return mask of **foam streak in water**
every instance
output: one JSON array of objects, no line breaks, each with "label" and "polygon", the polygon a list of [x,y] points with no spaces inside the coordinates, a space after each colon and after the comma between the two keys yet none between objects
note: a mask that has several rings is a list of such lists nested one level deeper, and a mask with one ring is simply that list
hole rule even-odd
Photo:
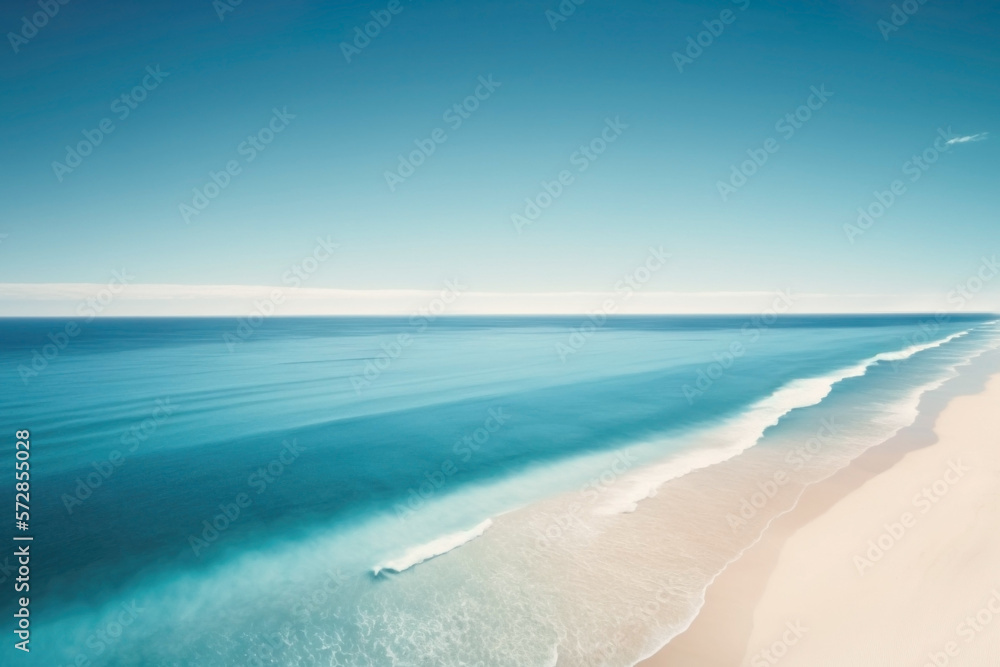
[{"label": "foam streak in water", "polygon": [[377,576],[383,571],[392,572],[402,572],[429,559],[442,555],[459,547],[484,534],[487,529],[492,525],[492,519],[487,519],[470,530],[453,533],[436,539],[428,543],[411,548],[406,553],[400,557],[386,562],[373,568],[373,574]]}]

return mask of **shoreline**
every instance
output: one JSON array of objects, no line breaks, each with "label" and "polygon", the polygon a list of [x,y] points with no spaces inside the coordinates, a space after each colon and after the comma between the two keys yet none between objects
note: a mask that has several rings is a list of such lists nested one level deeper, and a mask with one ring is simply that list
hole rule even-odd
[{"label": "shoreline", "polygon": [[[782,607],[782,599],[769,589],[790,578],[782,565],[782,557],[807,528],[815,528],[831,510],[855,496],[863,487],[880,485],[883,476],[895,470],[913,453],[932,450],[943,442],[937,429],[959,402],[1000,398],[1000,351],[987,351],[939,388],[931,391],[921,398],[916,420],[885,442],[869,449],[833,475],[806,488],[792,509],[774,519],[757,541],[719,573],[706,590],[704,603],[689,627],[652,655],[637,663],[637,667],[738,667],[751,664],[762,603],[766,600],[770,608]],[[789,657],[784,664],[796,664]]]}]

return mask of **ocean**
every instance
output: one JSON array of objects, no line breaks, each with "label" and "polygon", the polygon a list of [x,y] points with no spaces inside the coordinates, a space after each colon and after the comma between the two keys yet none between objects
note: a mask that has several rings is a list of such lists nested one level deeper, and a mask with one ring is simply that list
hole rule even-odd
[{"label": "ocean", "polygon": [[[32,659],[42,665],[229,665],[432,666],[633,665],[688,627],[711,580],[756,539],[773,518],[793,507],[801,491],[915,421],[921,396],[940,387],[1000,341],[996,317],[972,315],[786,316],[558,317],[363,318],[0,320],[0,419],[11,472],[16,430],[30,430]],[[13,585],[13,547],[0,567],[3,587]],[[14,609],[9,594],[0,601],[6,614]]]}]

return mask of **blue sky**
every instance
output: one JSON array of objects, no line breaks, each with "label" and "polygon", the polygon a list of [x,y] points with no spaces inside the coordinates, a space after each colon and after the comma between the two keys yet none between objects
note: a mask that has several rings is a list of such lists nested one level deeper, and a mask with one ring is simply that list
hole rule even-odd
[{"label": "blue sky", "polygon": [[[219,16],[222,0],[118,3],[70,0],[28,39],[13,39],[39,2],[4,2],[0,140],[0,283],[107,284],[114,270],[128,268],[138,284],[279,285],[288,268],[310,254],[319,236],[337,241],[337,254],[310,277],[308,287],[347,290],[436,290],[456,276],[481,293],[603,292],[644,260],[650,246],[668,249],[672,261],[645,286],[649,291],[767,293],[790,287],[807,294],[943,295],[1000,248],[997,177],[1000,160],[1000,17],[988,2],[920,3],[898,30],[883,30],[893,11],[891,2],[585,2],[558,22],[559,2],[344,2],[244,0]],[[906,189],[868,229],[851,240],[845,228],[898,178]],[[512,220],[563,171],[572,177],[559,196],[519,233]],[[718,185],[771,138],[778,149],[724,201]],[[237,172],[202,212],[185,216],[182,211],[228,162]],[[412,174],[391,190],[385,177],[420,142],[435,149]],[[905,166],[949,129],[955,141],[913,181]],[[775,124],[809,102],[813,88],[831,92],[790,135]],[[392,19],[348,61],[343,49],[374,16]],[[86,132],[102,141],[70,171],[57,167]],[[598,157],[581,157],[580,149],[602,136],[610,121],[619,132]],[[272,123],[277,108],[281,128],[259,152],[245,142]],[[679,70],[676,56],[708,29],[702,49]],[[446,112],[478,91],[459,127]],[[130,108],[119,98],[145,81],[148,88]],[[95,135],[106,118],[114,131]],[[984,290],[997,295],[1000,279]],[[438,128],[447,141],[429,139]]]}]

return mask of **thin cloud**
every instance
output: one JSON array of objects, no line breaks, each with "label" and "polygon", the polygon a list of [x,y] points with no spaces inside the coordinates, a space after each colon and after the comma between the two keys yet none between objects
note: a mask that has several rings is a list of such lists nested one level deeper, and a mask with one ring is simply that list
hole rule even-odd
[{"label": "thin cloud", "polygon": [[946,145],[951,145],[981,141],[987,139],[989,132],[983,132],[976,134],[952,138],[947,141]]},{"label": "thin cloud", "polygon": [[[276,316],[332,315],[379,316],[410,316],[440,299],[445,284],[436,289],[399,289],[365,290],[325,288],[300,288],[245,285],[192,285],[139,283],[126,285],[99,315],[136,317],[157,316],[221,316],[244,317],[255,310],[257,302],[273,300],[277,290],[282,299],[275,308]],[[664,314],[736,314],[759,315],[772,308],[781,295],[771,291],[710,291],[702,292],[639,290],[628,293],[614,291],[520,292],[490,292],[465,289],[465,284],[455,280],[456,295],[445,311],[449,315],[577,315],[586,318],[610,299],[617,315]],[[105,284],[75,283],[21,284],[0,282],[0,317],[78,317],[81,303],[107,290]],[[939,305],[936,295],[799,292],[787,289],[784,293],[793,304],[790,313],[844,313],[935,312]]]}]

